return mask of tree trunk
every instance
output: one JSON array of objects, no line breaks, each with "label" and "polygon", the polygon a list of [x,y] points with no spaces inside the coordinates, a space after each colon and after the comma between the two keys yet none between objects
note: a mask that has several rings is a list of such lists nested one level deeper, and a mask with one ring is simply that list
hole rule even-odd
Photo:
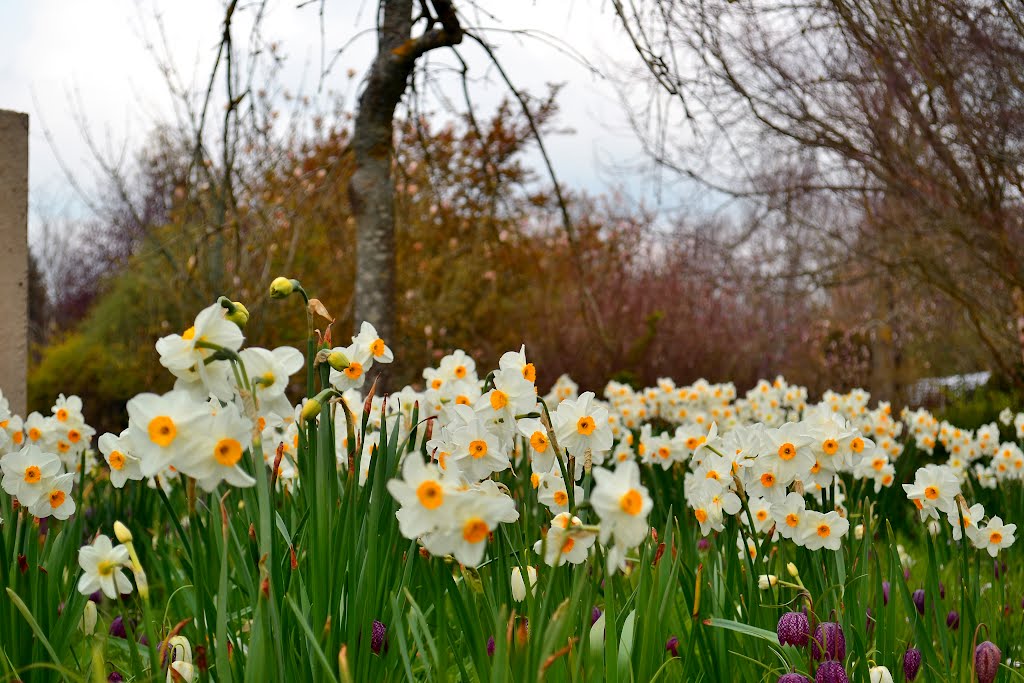
[{"label": "tree trunk", "polygon": [[378,52],[368,73],[363,91],[360,96],[351,145],[354,158],[354,171],[349,182],[348,193],[356,228],[355,329],[364,321],[372,322],[381,337],[390,342],[395,335],[395,241],[394,186],[391,171],[394,138],[393,129],[395,110],[405,90],[417,58],[429,50],[461,43],[462,31],[452,4],[447,0],[431,0],[436,16],[426,16],[427,30],[421,35],[413,39],[413,0],[380,0],[380,20],[378,32]]}]

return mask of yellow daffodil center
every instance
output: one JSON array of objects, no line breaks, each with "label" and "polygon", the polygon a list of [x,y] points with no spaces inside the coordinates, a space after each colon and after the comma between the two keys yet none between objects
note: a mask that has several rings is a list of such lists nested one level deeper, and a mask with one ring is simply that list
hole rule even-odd
[{"label": "yellow daffodil center", "polygon": [[386,346],[384,340],[380,338],[378,338],[370,345],[370,349],[374,357],[381,357],[385,352]]},{"label": "yellow daffodil center", "polygon": [[775,484],[776,480],[775,475],[771,473],[765,473],[761,475],[760,480],[763,487],[770,488]]},{"label": "yellow daffodil center", "polygon": [[162,447],[167,447],[173,442],[176,436],[176,427],[174,422],[169,416],[157,416],[150,421],[148,427],[148,434],[151,441]]},{"label": "yellow daffodil center", "polygon": [[816,531],[818,536],[822,538],[828,538],[831,534],[831,529],[829,525],[824,523],[819,525],[818,526]]},{"label": "yellow daffodil center", "polygon": [[76,429],[72,429],[68,431],[68,440],[72,443],[78,443],[81,439],[81,432]]},{"label": "yellow daffodil center", "polygon": [[417,487],[416,494],[421,505],[428,510],[433,510],[442,505],[444,496],[441,486],[435,481],[431,480],[426,480]]},{"label": "yellow daffodil center", "polygon": [[536,489],[539,485],[540,481],[540,475],[537,473],[532,473],[530,478],[532,487]]},{"label": "yellow daffodil center", "polygon": [[33,465],[25,468],[24,479],[25,483],[33,484],[38,483],[41,479],[41,469],[37,466]]},{"label": "yellow daffodil center", "polygon": [[523,377],[527,380],[531,382],[536,382],[536,370],[534,364],[530,363],[527,363],[522,370]]},{"label": "yellow daffodil center", "polygon": [[697,519],[699,523],[705,523],[708,517],[707,513],[705,509],[701,508],[694,511],[695,518]]},{"label": "yellow daffodil center", "polygon": [[486,441],[481,439],[473,440],[469,445],[469,452],[472,457],[476,459],[484,458],[488,451],[488,447]]},{"label": "yellow daffodil center", "polygon": [[620,498],[619,504],[622,511],[632,516],[636,516],[641,513],[643,505],[643,501],[639,492],[634,489],[628,489]]},{"label": "yellow daffodil center", "polygon": [[768,517],[768,512],[762,509],[757,512],[756,517],[760,522],[764,522]]},{"label": "yellow daffodil center", "polygon": [[465,523],[463,527],[463,536],[464,540],[470,543],[478,543],[486,539],[489,532],[489,528],[485,521],[478,517],[471,517]]},{"label": "yellow daffodil center", "polygon": [[185,340],[192,340],[195,336],[196,331],[194,325],[183,332],[181,336]]},{"label": "yellow daffodil center", "polygon": [[796,447],[791,443],[787,442],[778,447],[778,454],[781,459],[788,461],[795,457],[796,453]]},{"label": "yellow daffodil center", "polygon": [[114,572],[117,566],[116,564],[108,560],[102,560],[97,565],[97,573],[102,576],[111,576]]},{"label": "yellow daffodil center", "polygon": [[596,422],[589,416],[584,416],[577,421],[577,429],[578,433],[587,436],[593,433],[596,428]]},{"label": "yellow daffodil center", "polygon": [[658,452],[657,452],[660,458],[667,459],[670,457],[671,453],[670,449],[666,446],[661,446],[663,447],[659,447]]},{"label": "yellow daffodil center", "polygon": [[432,380],[431,384],[431,388],[435,390],[437,390],[441,388],[442,384],[442,380],[438,378],[436,378]]},{"label": "yellow daffodil center", "polygon": [[794,513],[791,513],[786,516],[785,521],[787,525],[792,528],[795,528],[799,525],[800,519],[798,515]]},{"label": "yellow daffodil center", "polygon": [[822,447],[824,452],[828,455],[833,455],[837,452],[838,448],[838,442],[833,439],[828,439],[823,442]]},{"label": "yellow daffodil center", "polygon": [[62,453],[67,453],[70,449],[70,444],[62,440],[57,442],[58,451]]},{"label": "yellow daffodil center", "polygon": [[548,439],[545,434],[539,431],[533,433],[530,439],[530,443],[533,449],[539,453],[543,453],[548,448]]},{"label": "yellow daffodil center", "polygon": [[459,379],[463,379],[467,374],[467,369],[464,365],[460,365],[455,368],[454,373],[455,377]]},{"label": "yellow daffodil center", "polygon": [[925,497],[929,500],[936,500],[940,494],[938,488],[933,486],[929,486],[925,488],[924,493]]},{"label": "yellow daffodil center", "polygon": [[125,456],[119,451],[115,450],[110,453],[108,459],[109,465],[116,470],[121,470],[125,464]]},{"label": "yellow daffodil center", "polygon": [[500,390],[494,389],[490,395],[490,404],[495,411],[500,410],[507,406],[508,402],[508,395]]},{"label": "yellow daffodil center", "polygon": [[60,408],[56,413],[56,417],[58,421],[64,422],[68,419],[68,412],[65,408]]},{"label": "yellow daffodil center", "polygon": [[219,463],[226,467],[234,466],[241,459],[242,453],[242,449],[241,445],[237,440],[228,438],[219,440],[214,449],[214,456]]},{"label": "yellow daffodil center", "polygon": [[886,463],[885,458],[875,458],[872,463],[872,467],[877,471],[881,471]]},{"label": "yellow daffodil center", "polygon": [[568,502],[568,496],[566,491],[559,490],[554,493],[553,499],[556,505],[561,506],[565,506]]},{"label": "yellow daffodil center", "polygon": [[994,531],[990,533],[989,541],[992,545],[998,545],[1002,542],[1003,538],[1002,534],[998,531]]},{"label": "yellow daffodil center", "polygon": [[463,405],[470,405],[470,400],[468,396],[462,395],[458,395],[455,400],[456,404]]},{"label": "yellow daffodil center", "polygon": [[41,437],[41,433],[38,428],[32,427],[28,432],[29,439],[32,441],[38,441]]},{"label": "yellow daffodil center", "polygon": [[345,368],[343,372],[351,379],[358,379],[362,375],[363,371],[363,366],[359,362],[353,361]]},{"label": "yellow daffodil center", "polygon": [[865,445],[863,439],[856,437],[851,441],[850,446],[852,451],[856,453],[861,453],[863,450]]},{"label": "yellow daffodil center", "polygon": [[566,554],[570,553],[573,549],[575,545],[575,541],[571,538],[567,538],[564,542],[561,549],[561,554]]},{"label": "yellow daffodil center", "polygon": [[65,502],[66,496],[65,492],[60,490],[53,490],[49,495],[49,501],[51,508],[55,509],[60,507]]}]

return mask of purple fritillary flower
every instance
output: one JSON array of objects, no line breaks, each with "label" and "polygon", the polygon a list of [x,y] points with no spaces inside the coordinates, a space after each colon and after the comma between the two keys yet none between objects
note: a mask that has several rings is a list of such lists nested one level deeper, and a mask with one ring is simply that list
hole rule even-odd
[{"label": "purple fritillary flower", "polygon": [[826,661],[817,669],[816,680],[817,683],[849,683],[848,677],[842,664],[837,661]]},{"label": "purple fritillary flower", "polygon": [[907,681],[913,681],[916,677],[920,669],[922,658],[921,652],[916,648],[909,648],[906,652],[903,658],[903,672]]},{"label": "purple fritillary flower", "polygon": [[679,657],[678,651],[679,639],[675,636],[670,636],[666,642],[665,646],[665,650],[671,653],[672,657]]},{"label": "purple fritillary flower", "polygon": [[845,637],[841,625],[835,622],[824,622],[819,624],[815,630],[814,636],[811,642],[812,655],[815,660],[823,659],[841,661],[845,659],[846,649]]},{"label": "purple fritillary flower", "polygon": [[378,620],[374,620],[372,625],[371,636],[371,649],[374,654],[381,654],[382,650],[386,653],[388,645],[386,632],[388,632],[384,624]]},{"label": "purple fritillary flower", "polygon": [[954,610],[948,613],[946,620],[947,627],[952,630],[958,630],[960,623],[960,618],[958,613]]},{"label": "purple fritillary flower", "polygon": [[810,635],[810,630],[807,616],[801,612],[789,612],[782,615],[779,620],[777,626],[777,635],[780,643],[784,645],[790,645],[798,647],[805,647],[808,643]]},{"label": "purple fritillary flower", "polygon": [[990,641],[985,641],[976,647],[975,654],[975,669],[979,683],[992,683],[998,673],[999,666],[1001,659],[1001,651],[995,644]]},{"label": "purple fritillary flower", "polygon": [[913,592],[912,599],[914,604],[919,614],[923,615],[925,610],[925,591],[922,589],[918,589]]}]

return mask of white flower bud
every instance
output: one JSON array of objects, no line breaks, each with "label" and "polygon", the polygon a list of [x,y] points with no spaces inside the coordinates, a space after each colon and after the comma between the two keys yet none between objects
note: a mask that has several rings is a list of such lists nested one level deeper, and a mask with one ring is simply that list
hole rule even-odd
[{"label": "white flower bud", "polygon": [[79,628],[85,636],[89,636],[94,633],[97,622],[97,609],[95,604],[92,600],[88,600],[85,605],[82,616],[79,623]]},{"label": "white flower bud", "polygon": [[884,666],[876,666],[869,669],[870,683],[894,683],[894,680],[888,668]]},{"label": "white flower bud", "polygon": [[778,580],[776,575],[760,575],[758,579],[758,585],[761,590],[767,590],[771,587],[775,586]]},{"label": "white flower bud", "polygon": [[[527,589],[519,566],[512,569],[511,580],[511,586],[513,598],[518,602],[525,600]],[[529,579],[531,594],[537,581],[537,570],[532,566],[527,566],[527,575]]]}]

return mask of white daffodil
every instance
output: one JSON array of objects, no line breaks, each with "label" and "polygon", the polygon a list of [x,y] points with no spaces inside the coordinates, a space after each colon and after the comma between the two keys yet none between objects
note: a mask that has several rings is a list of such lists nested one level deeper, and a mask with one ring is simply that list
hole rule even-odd
[{"label": "white daffodil", "polygon": [[283,395],[288,386],[290,377],[305,368],[305,359],[302,353],[293,347],[280,347],[272,350],[256,347],[243,349],[239,354],[250,380],[257,388],[257,395],[261,402],[271,400]]},{"label": "white daffodil", "polygon": [[342,392],[362,387],[366,380],[366,373],[372,365],[372,354],[364,349],[360,349],[353,343],[346,347],[332,348],[332,353],[336,351],[341,352],[348,360],[348,365],[340,371],[332,367],[329,378],[331,385]]},{"label": "white daffodil", "polygon": [[[547,507],[553,514],[557,514],[569,511],[569,498],[567,486],[558,467],[554,465],[551,471],[541,478],[537,489],[538,501]],[[584,494],[583,487],[573,483],[573,495],[577,504],[583,500]]]},{"label": "white daffodil", "polygon": [[105,535],[98,535],[91,544],[83,546],[79,551],[78,562],[84,573],[78,581],[77,588],[80,593],[88,596],[100,589],[109,599],[115,599],[120,595],[132,593],[132,585],[122,569],[130,564],[130,556],[127,548],[123,545],[113,546],[110,538]]},{"label": "white daffodil", "polygon": [[522,418],[517,423],[517,428],[520,434],[528,440],[531,456],[531,465],[534,472],[548,472],[554,464],[554,449],[552,445],[546,428],[540,420],[535,418]]},{"label": "white daffodil", "polygon": [[544,562],[550,566],[559,566],[567,562],[571,564],[579,564],[585,561],[591,548],[596,540],[596,534],[580,529],[583,525],[582,521],[566,512],[557,515],[553,518],[545,539],[538,540],[534,545],[534,551],[539,554],[543,552]]},{"label": "white daffodil", "polygon": [[[973,541],[979,532],[978,526],[985,516],[985,510],[982,504],[976,504],[965,509],[958,501],[947,514],[947,519],[952,529],[952,536],[955,541],[961,541],[963,532],[965,528],[969,539]],[[963,530],[961,527],[961,515],[963,519]]]},{"label": "white daffodil", "polygon": [[639,468],[635,462],[630,461],[617,464],[615,471],[602,468],[594,468],[592,472],[594,484],[590,499],[591,504],[600,519],[600,539],[602,544],[607,544],[609,538],[614,535],[617,543],[623,544],[629,547],[634,547],[642,542],[649,528],[647,518],[653,504],[646,488],[640,482]]},{"label": "white daffodil", "polygon": [[140,460],[130,454],[129,430],[125,429],[119,436],[109,433],[104,433],[98,440],[99,449],[110,468],[110,475],[111,483],[117,488],[122,488],[127,481],[138,481],[144,478],[140,468]]},{"label": "white daffodil", "polygon": [[704,536],[708,535],[712,530],[721,532],[724,528],[724,521],[725,515],[733,515],[738,513],[742,506],[740,499],[733,491],[723,487],[715,481],[707,478],[698,481],[698,485],[692,495],[688,497],[689,504]]},{"label": "white daffodil", "polygon": [[834,511],[823,513],[809,509],[802,516],[800,529],[794,539],[797,543],[811,550],[818,550],[823,548],[835,551],[839,549],[843,538],[849,532],[849,522]]},{"label": "white daffodil", "polygon": [[240,464],[244,452],[250,448],[253,429],[252,422],[241,414],[235,404],[229,404],[200,420],[185,436],[186,449],[178,467],[182,472],[197,479],[199,486],[206,491],[213,491],[222,480],[235,487],[247,487],[255,485],[255,479],[243,470]]},{"label": "white daffodil", "polygon": [[144,477],[153,477],[171,467],[180,469],[187,450],[187,437],[208,414],[206,405],[195,401],[194,397],[187,392],[179,390],[173,390],[163,395],[147,393],[137,395],[127,403],[129,422],[128,435],[131,453],[140,459],[140,470]]},{"label": "white daffodil", "polygon": [[560,447],[582,460],[586,450],[603,453],[609,451],[612,445],[612,435],[608,420],[608,409],[595,402],[593,392],[585,392],[576,399],[566,399],[559,404],[553,419],[555,432]]},{"label": "white daffodil", "polygon": [[485,423],[474,414],[470,416],[472,409],[464,406],[455,406],[465,416],[466,424],[452,432],[452,440],[456,448],[449,461],[454,461],[469,480],[477,481],[486,478],[491,474],[507,469],[511,464],[506,451],[498,438],[487,427]]},{"label": "white daffodil", "polygon": [[518,373],[525,379],[533,385],[536,381],[536,369],[533,363],[528,363],[524,344],[519,351],[510,351],[503,354],[499,360],[499,368],[502,370],[510,370]]},{"label": "white daffodil", "polygon": [[1000,517],[996,516],[990,519],[988,523],[978,529],[978,533],[972,539],[974,546],[982,550],[986,550],[992,557],[996,557],[1000,550],[1012,546],[1015,540],[1016,524],[1003,524]]},{"label": "white daffodil", "polygon": [[373,325],[365,321],[361,325],[359,333],[351,339],[359,355],[369,357],[371,362],[382,363],[391,363],[394,357],[392,351],[378,334]]},{"label": "white daffodil", "polygon": [[48,494],[52,480],[63,471],[63,467],[61,461],[56,454],[43,452],[37,445],[29,444],[17,452],[4,455],[0,460],[0,469],[3,473],[2,486],[7,493],[17,498],[22,505],[29,507]]},{"label": "white daffodil", "polygon": [[457,499],[448,522],[445,526],[425,535],[422,540],[424,546],[431,554],[440,555],[452,554],[460,563],[475,567],[483,561],[488,537],[501,522],[511,523],[520,519],[513,500],[498,488],[494,481],[486,480]]},{"label": "white daffodil", "polygon": [[914,484],[904,484],[903,487],[908,497],[920,511],[922,520],[929,518],[938,518],[938,512],[947,513],[954,509],[953,502],[956,495],[960,493],[960,480],[952,469],[947,466],[927,465],[916,471]]},{"label": "white daffodil", "polygon": [[35,503],[28,508],[31,515],[41,518],[52,517],[59,520],[65,520],[75,512],[76,505],[71,493],[75,475],[71,473],[65,473],[48,480],[48,484],[43,495],[37,499]]},{"label": "white daffodil", "polygon": [[[157,339],[156,349],[160,357],[160,363],[178,378],[191,383],[197,378],[209,386],[208,377],[215,375],[204,362],[216,352],[215,346],[237,352],[244,340],[241,330],[236,324],[226,319],[226,310],[218,302],[202,310],[196,317],[193,325],[180,335],[174,334]],[[216,361],[211,365],[225,365],[227,361]]]},{"label": "white daffodil", "polygon": [[426,464],[418,453],[412,452],[405,457],[402,464],[402,478],[388,481],[387,486],[389,492],[401,506],[396,515],[399,522],[399,530],[405,538],[414,539],[447,524],[453,515],[452,508],[461,493],[448,476],[442,474],[437,465],[432,462]]}]

